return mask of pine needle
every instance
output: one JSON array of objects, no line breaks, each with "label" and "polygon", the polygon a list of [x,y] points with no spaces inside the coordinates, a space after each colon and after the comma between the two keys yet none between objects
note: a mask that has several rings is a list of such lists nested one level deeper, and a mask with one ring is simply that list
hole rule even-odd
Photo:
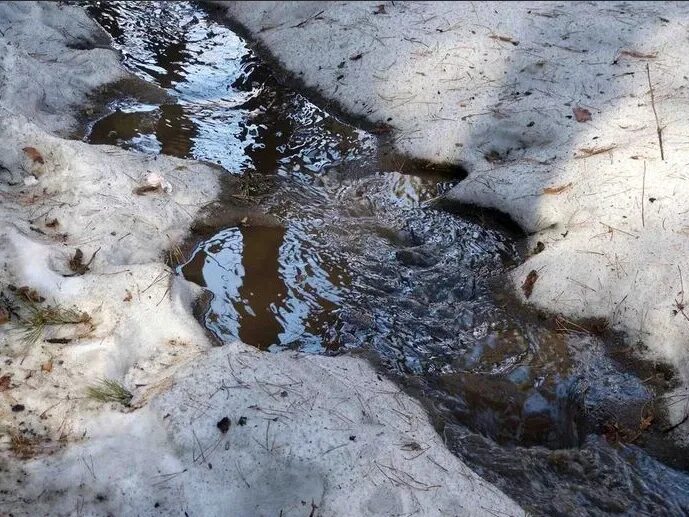
[{"label": "pine needle", "polygon": [[133,397],[132,393],[124,387],[124,385],[118,381],[111,379],[102,379],[95,384],[87,388],[87,396],[92,399],[102,402],[116,402],[128,407]]},{"label": "pine needle", "polygon": [[78,311],[71,308],[65,308],[58,306],[40,306],[33,303],[28,306],[30,314],[28,318],[23,318],[20,323],[23,334],[23,340],[28,344],[35,344],[43,337],[46,327],[53,325],[73,325],[91,322],[91,318],[87,313]]}]

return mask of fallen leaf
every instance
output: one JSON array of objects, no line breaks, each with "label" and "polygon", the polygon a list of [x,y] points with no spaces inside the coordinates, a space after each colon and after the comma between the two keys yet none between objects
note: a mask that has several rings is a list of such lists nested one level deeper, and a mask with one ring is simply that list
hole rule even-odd
[{"label": "fallen leaf", "polygon": [[83,253],[81,249],[77,248],[74,255],[69,262],[70,269],[74,272],[78,271],[84,267],[83,262]]},{"label": "fallen leaf", "polygon": [[72,276],[79,276],[84,274],[89,271],[89,267],[93,261],[100,248],[95,251],[88,262],[84,264],[83,259],[84,255],[81,249],[77,248],[73,257],[70,259],[69,264],[70,270],[75,274]]},{"label": "fallen leaf", "polygon": [[572,108],[576,121],[581,123],[586,122],[592,120],[592,116],[589,110],[577,106]]},{"label": "fallen leaf", "polygon": [[0,392],[9,390],[10,388],[11,375],[7,374],[0,377]]},{"label": "fallen leaf", "polygon": [[361,53],[359,53],[355,55],[350,57],[349,59],[352,61],[356,61],[362,58],[363,54]]},{"label": "fallen leaf", "polygon": [[543,194],[548,194],[552,195],[554,194],[558,194],[568,189],[572,186],[572,182],[568,183],[568,184],[557,187],[547,187],[543,189]]},{"label": "fallen leaf", "polygon": [[533,290],[534,285],[537,280],[539,276],[536,270],[531,270],[528,274],[522,285],[522,289],[526,298],[530,298]]},{"label": "fallen leaf", "polygon": [[10,321],[10,314],[8,310],[4,307],[0,307],[0,324],[4,324]]},{"label": "fallen leaf", "polygon": [[383,4],[379,4],[373,12],[374,15],[382,14],[386,14],[385,5]]},{"label": "fallen leaf", "polygon": [[45,163],[43,158],[39,151],[36,148],[32,147],[24,147],[22,150],[33,162],[43,164]]},{"label": "fallen leaf", "polygon": [[51,372],[53,368],[53,364],[52,360],[49,360],[41,365],[41,370],[44,372],[49,373]]},{"label": "fallen leaf", "polygon": [[128,302],[132,300],[132,295],[130,291],[128,290],[126,290],[126,294],[124,298],[123,299],[124,302]]},{"label": "fallen leaf", "polygon": [[46,227],[53,228],[55,228],[60,225],[58,219],[55,218],[45,223]]}]

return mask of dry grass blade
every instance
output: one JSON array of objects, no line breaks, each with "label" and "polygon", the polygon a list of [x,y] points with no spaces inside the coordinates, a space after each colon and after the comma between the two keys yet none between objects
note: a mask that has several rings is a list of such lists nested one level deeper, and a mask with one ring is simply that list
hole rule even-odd
[{"label": "dry grass blade", "polygon": [[556,187],[547,187],[543,189],[543,194],[552,195],[561,193],[568,189],[572,186],[572,182],[568,183],[568,184]]},{"label": "dry grass blade", "polygon": [[561,315],[557,315],[554,320],[556,329],[559,333],[588,335],[603,335],[610,329],[610,323],[604,319],[590,319],[586,321],[581,321],[578,323],[570,320]]},{"label": "dry grass blade", "polygon": [[488,38],[495,40],[507,43],[509,43],[515,46],[519,45],[519,41],[513,39],[513,38],[507,36],[501,35],[493,34]]},{"label": "dry grass blade", "polygon": [[74,325],[91,322],[91,317],[86,313],[70,308],[65,308],[58,306],[47,306],[43,307],[35,304],[29,304],[30,317],[21,319],[20,325],[23,333],[23,340],[29,344],[33,344],[39,341],[44,334],[46,327],[54,325]]},{"label": "dry grass blade", "polygon": [[579,149],[579,153],[574,156],[575,159],[579,159],[586,158],[608,152],[616,148],[616,143],[608,146],[596,148],[583,148]]},{"label": "dry grass blade", "polygon": [[657,58],[657,52],[646,53],[634,50],[626,49],[620,50],[620,55],[640,59],[653,59]]},{"label": "dry grass blade", "polygon": [[111,379],[102,379],[97,383],[87,388],[87,396],[92,399],[102,402],[116,402],[128,407],[133,397],[132,393],[124,387],[124,385],[118,381]]},{"label": "dry grass blade", "polygon": [[9,432],[10,440],[10,450],[17,456],[24,459],[31,458],[35,453],[35,441],[25,436],[20,431],[12,430]]},{"label": "dry grass blade", "polygon": [[662,136],[662,129],[660,125],[658,114],[656,109],[655,100],[654,89],[651,81],[650,72],[650,68],[647,62],[646,66],[647,76],[649,87],[652,108],[656,124],[656,130],[658,138],[660,150],[661,160],[665,161],[664,160],[664,150]]}]

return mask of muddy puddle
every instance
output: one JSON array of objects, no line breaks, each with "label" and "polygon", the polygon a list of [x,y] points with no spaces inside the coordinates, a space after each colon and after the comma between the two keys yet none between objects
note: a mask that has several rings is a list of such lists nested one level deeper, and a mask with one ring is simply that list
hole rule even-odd
[{"label": "muddy puddle", "polygon": [[223,201],[228,212],[262,213],[264,218],[240,217],[232,224],[218,224],[186,252],[176,271],[212,294],[201,319],[220,344],[238,339],[266,350],[292,349],[321,354],[362,353],[424,403],[450,448],[534,514],[582,514],[619,513],[680,514],[689,512],[689,456],[666,438],[667,422],[657,400],[673,385],[671,370],[640,361],[613,335],[530,312],[517,304],[504,288],[505,272],[523,256],[519,232],[493,218],[444,208],[437,199],[461,178],[452,174],[417,170],[417,165],[388,154],[375,135],[348,125],[281,84],[281,71],[271,69],[213,13],[191,3],[92,3],[88,11],[111,34],[128,70],[169,92],[169,100],[152,104],[122,95],[109,99],[105,116],[88,124],[86,140],[95,144],[112,144],[142,152],[201,159],[219,164],[228,172]]}]

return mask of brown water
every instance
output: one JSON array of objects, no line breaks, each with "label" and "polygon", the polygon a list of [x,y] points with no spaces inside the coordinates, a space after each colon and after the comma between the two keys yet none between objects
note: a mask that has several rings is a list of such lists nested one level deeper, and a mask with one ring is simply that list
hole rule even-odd
[{"label": "brown water", "polygon": [[[133,98],[113,98],[106,116],[89,125],[89,142],[115,144],[138,151],[204,159],[220,164],[228,171],[224,203],[216,218],[239,209],[266,216],[241,218],[233,224],[219,224],[195,245],[177,271],[212,294],[203,321],[220,343],[238,339],[268,350],[288,348],[323,354],[363,353],[425,404],[451,449],[535,514],[585,514],[618,513],[679,514],[689,512],[689,456],[665,438],[662,408],[653,402],[672,382],[669,371],[640,361],[614,337],[562,331],[548,318],[526,311],[501,290],[507,268],[520,261],[519,234],[488,217],[469,216],[467,211],[442,209],[434,200],[461,178],[446,174],[431,174],[385,152],[375,136],[341,122],[297,92],[280,85],[279,72],[265,66],[233,31],[200,7],[187,3],[115,3],[90,6],[90,12],[113,37],[130,71],[168,91],[171,100],[163,104],[145,104]],[[653,413],[652,427],[638,433],[641,423]]]}]

